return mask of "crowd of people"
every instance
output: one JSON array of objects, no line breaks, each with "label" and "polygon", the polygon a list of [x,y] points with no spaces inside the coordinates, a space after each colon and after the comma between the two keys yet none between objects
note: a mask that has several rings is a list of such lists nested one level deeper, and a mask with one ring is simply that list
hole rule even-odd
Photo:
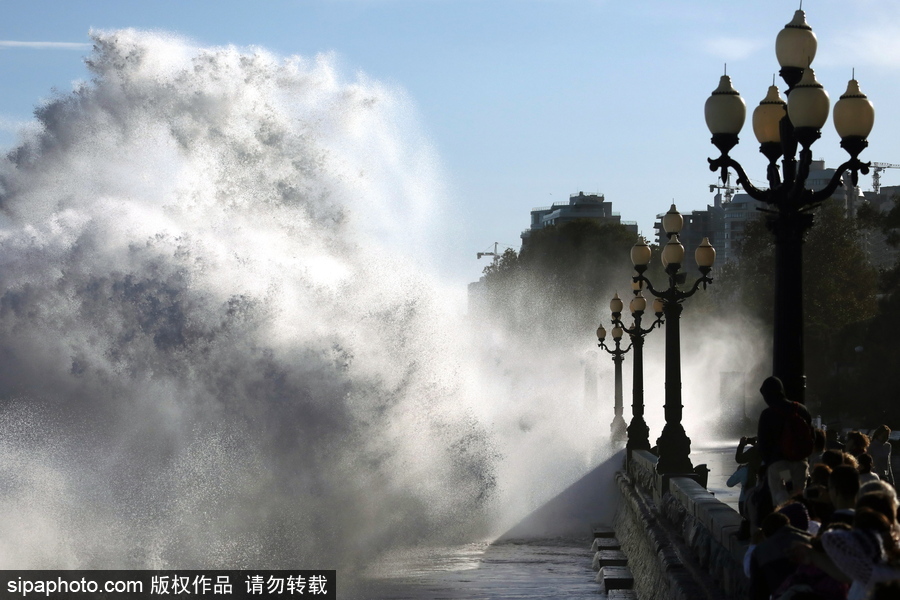
[{"label": "crowd of people", "polygon": [[771,376],[762,384],[761,393],[767,405],[760,416],[757,437],[741,437],[735,457],[739,467],[727,484],[742,485],[738,508],[745,521],[740,535],[751,540],[743,566],[750,580],[752,600],[900,600],[900,524],[898,520],[898,501],[891,464],[890,430],[885,424],[871,432],[871,436],[859,431],[849,432],[842,441],[836,430],[815,429],[806,406],[788,399],[780,379]]}]

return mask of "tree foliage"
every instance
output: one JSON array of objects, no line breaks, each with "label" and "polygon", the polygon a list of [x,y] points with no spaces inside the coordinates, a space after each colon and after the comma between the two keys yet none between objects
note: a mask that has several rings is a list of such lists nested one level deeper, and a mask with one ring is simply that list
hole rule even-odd
[{"label": "tree foliage", "polygon": [[[803,251],[803,291],[805,356],[809,402],[818,400],[824,403],[821,408],[833,407],[841,400],[836,396],[841,388],[835,378],[847,376],[839,367],[848,331],[865,325],[877,312],[876,298],[878,279],[876,270],[870,264],[863,245],[859,221],[846,217],[842,207],[832,202],[826,202],[816,212],[814,225],[808,232]],[[720,274],[717,292],[731,294],[726,310],[744,310],[754,317],[761,325],[770,329],[774,319],[774,236],[769,232],[764,219],[749,223],[739,249],[737,262],[727,265]]]},{"label": "tree foliage", "polygon": [[623,226],[584,219],[532,231],[520,254],[507,249],[499,260],[484,270],[488,301],[491,312],[511,329],[521,334],[557,338],[575,335],[582,336],[596,328],[598,324],[608,322],[608,302],[616,289],[624,297],[631,289],[631,274],[630,251],[637,237]]},{"label": "tree foliage", "polygon": [[881,213],[870,204],[867,203],[860,206],[857,212],[857,217],[862,227],[881,231],[886,237],[887,243],[895,247],[900,246],[900,205],[897,205],[895,198],[894,206],[886,213]]},{"label": "tree foliage", "polygon": [[[900,403],[896,402],[900,386],[897,382],[896,373],[900,372],[900,354],[896,350],[900,334],[900,261],[878,272],[878,298],[876,315],[865,324],[853,330],[844,332],[839,360],[844,379],[845,396],[857,406],[865,406],[870,424],[886,423],[895,429],[900,427]],[[893,208],[886,213],[881,213],[864,204],[857,212],[861,225],[883,236],[889,246],[900,247],[900,210],[895,197]]]}]

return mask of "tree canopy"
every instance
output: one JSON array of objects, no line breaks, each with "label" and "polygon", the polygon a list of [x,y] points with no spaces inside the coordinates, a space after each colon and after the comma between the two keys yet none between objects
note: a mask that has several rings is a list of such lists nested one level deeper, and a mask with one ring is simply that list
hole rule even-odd
[{"label": "tree canopy", "polygon": [[[846,217],[843,207],[830,200],[817,209],[814,226],[809,230],[803,250],[803,289],[805,357],[809,400],[823,402],[819,408],[835,408],[841,388],[836,378],[846,379],[839,366],[849,331],[863,326],[876,315],[877,271],[870,264],[864,247],[859,221]],[[727,311],[742,310],[757,320],[761,327],[771,329],[773,321],[774,277],[774,238],[767,228],[764,218],[748,224],[738,252],[738,260],[725,266],[720,274],[715,293],[726,297],[728,301],[717,303]]]},{"label": "tree canopy", "polygon": [[532,231],[519,254],[510,249],[506,250],[497,262],[485,268],[484,272],[490,312],[517,333],[555,338],[586,335],[602,323],[608,323],[608,302],[617,289],[622,296],[631,290],[631,275],[630,250],[636,240],[636,235],[621,225],[581,219]]},{"label": "tree canopy", "polygon": [[[839,355],[836,361],[843,379],[844,398],[857,410],[864,409],[873,427],[881,423],[887,423],[895,429],[900,426],[900,405],[896,401],[900,387],[897,382],[896,373],[900,371],[900,353],[896,352],[897,342],[900,337],[900,262],[896,262],[878,271],[878,297],[876,311],[865,323],[843,332]],[[900,207],[894,197],[892,209],[882,214],[866,204],[858,210],[858,219],[862,227],[867,228],[872,235],[881,236],[886,243],[894,248],[900,247]]]}]

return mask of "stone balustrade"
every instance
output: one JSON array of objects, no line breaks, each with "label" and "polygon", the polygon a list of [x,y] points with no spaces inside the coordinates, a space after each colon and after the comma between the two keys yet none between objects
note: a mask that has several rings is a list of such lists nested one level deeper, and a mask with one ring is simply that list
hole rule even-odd
[{"label": "stone balustrade", "polygon": [[719,500],[699,483],[696,475],[675,476],[656,474],[657,457],[647,451],[634,451],[626,460],[625,469],[616,474],[617,483],[623,499],[615,519],[615,532],[635,576],[635,588],[640,598],[651,600],[719,598],[724,597],[739,599],[748,597],[749,582],[743,573],[742,562],[749,542],[736,539],[742,519],[735,510]]}]

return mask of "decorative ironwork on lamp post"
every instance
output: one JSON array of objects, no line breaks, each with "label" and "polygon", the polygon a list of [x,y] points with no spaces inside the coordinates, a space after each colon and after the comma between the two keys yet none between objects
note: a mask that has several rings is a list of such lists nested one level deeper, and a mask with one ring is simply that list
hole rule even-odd
[{"label": "decorative ironwork on lamp post", "polygon": [[656,319],[646,328],[642,328],[642,318],[648,304],[642,293],[642,282],[638,282],[629,306],[634,321],[630,327],[625,327],[621,320],[622,301],[617,306],[620,310],[612,312],[612,321],[614,325],[621,328],[630,337],[633,350],[632,363],[633,378],[632,401],[632,419],[627,428],[627,439],[626,448],[629,453],[634,450],[650,450],[649,429],[644,418],[643,371],[643,351],[644,337],[655,328],[664,323],[663,316],[663,301],[659,298],[654,299],[653,308]]},{"label": "decorative ironwork on lamp post", "polygon": [[[596,331],[599,343],[597,345],[611,355],[615,368],[615,391],[614,416],[611,426],[611,438],[613,442],[620,442],[625,440],[626,434],[626,426],[623,416],[622,371],[622,364],[625,354],[633,347],[630,343],[626,349],[621,349],[621,341],[623,334],[623,328],[617,325],[613,327],[611,334],[614,342],[614,348],[610,348],[605,344],[606,332],[602,325]],[[615,307],[617,306],[620,313],[622,303],[617,294],[610,304],[612,312],[616,312]]]},{"label": "decorative ironwork on lamp post", "polygon": [[[853,186],[857,185],[859,171],[866,175],[870,163],[862,163],[857,157],[868,144],[867,138],[874,124],[874,108],[854,79],[850,80],[846,91],[834,106],[833,119],[843,147],[850,155],[850,159],[838,167],[828,184],[820,190],[813,191],[805,187],[812,159],[811,145],[818,139],[829,112],[829,98],[810,66],[816,54],[817,40],[800,9],[776,38],[776,54],[781,67],[780,73],[787,86],[787,103],[781,98],[774,84],[753,113],[752,121],[754,132],[760,144],[760,151],[769,161],[767,169],[768,189],[757,189],[750,181],[741,165],[729,156],[729,152],[738,142],[738,135],[746,118],[746,106],[727,75],[722,76],[718,87],[707,101],[705,108],[706,122],[712,134],[712,142],[721,152],[719,159],[709,159],[711,171],[721,169],[722,181],[727,181],[729,167],[737,172],[737,181],[752,198],[768,204],[766,222],[775,240],[775,273],[773,374],[783,380],[789,399],[805,403],[802,282],[802,246],[806,232],[813,224],[812,210],[836,191],[846,171],[850,170]],[[779,157],[783,161],[780,171],[777,164]],[[801,148],[797,159],[798,143]]]},{"label": "decorative ironwork on lamp post", "polygon": [[680,272],[685,252],[677,236],[683,225],[683,219],[673,204],[663,219],[663,226],[669,239],[662,253],[662,259],[668,279],[668,289],[656,290],[644,275],[651,258],[650,248],[642,238],[633,248],[631,255],[637,275],[633,277],[634,283],[642,283],[654,296],[662,301],[662,311],[665,317],[666,342],[665,361],[665,426],[657,443],[659,458],[656,472],[666,474],[691,473],[694,469],[690,459],[690,442],[681,423],[683,414],[681,380],[680,335],[680,316],[684,300],[694,295],[701,285],[705,288],[713,281],[709,275],[715,260],[715,251],[706,237],[696,250],[695,257],[701,276],[686,291],[678,288],[686,283],[687,273]]}]

